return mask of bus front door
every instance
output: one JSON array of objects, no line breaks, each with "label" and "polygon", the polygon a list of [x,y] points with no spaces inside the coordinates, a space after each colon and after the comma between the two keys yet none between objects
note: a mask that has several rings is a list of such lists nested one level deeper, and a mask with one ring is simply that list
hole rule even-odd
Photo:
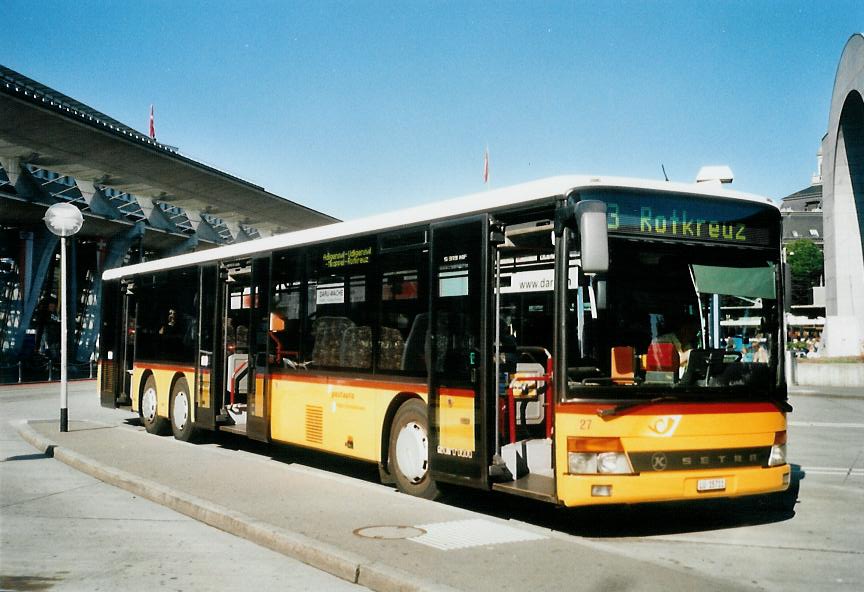
[{"label": "bus front door", "polygon": [[431,475],[434,480],[484,488],[489,480],[490,450],[494,434],[490,433],[495,404],[488,392],[490,353],[487,339],[490,307],[489,275],[490,271],[489,216],[483,215],[456,222],[446,222],[432,225],[430,257],[431,263],[429,405],[429,454]]}]

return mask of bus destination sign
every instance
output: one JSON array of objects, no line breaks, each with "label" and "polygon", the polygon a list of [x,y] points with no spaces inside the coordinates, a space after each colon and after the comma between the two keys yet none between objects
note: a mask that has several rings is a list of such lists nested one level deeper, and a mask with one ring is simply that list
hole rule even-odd
[{"label": "bus destination sign", "polygon": [[773,218],[778,214],[771,208],[755,203],[712,199],[699,196],[666,196],[660,193],[640,195],[621,192],[606,192],[596,195],[583,195],[583,199],[599,199],[607,203],[607,225],[610,234],[638,235],[647,238],[666,239],[765,247],[773,246],[778,237],[772,236]]},{"label": "bus destination sign", "polygon": [[361,248],[347,249],[336,252],[325,251],[322,255],[322,260],[325,267],[330,268],[337,268],[370,263],[369,262],[372,252],[372,247],[365,247]]}]

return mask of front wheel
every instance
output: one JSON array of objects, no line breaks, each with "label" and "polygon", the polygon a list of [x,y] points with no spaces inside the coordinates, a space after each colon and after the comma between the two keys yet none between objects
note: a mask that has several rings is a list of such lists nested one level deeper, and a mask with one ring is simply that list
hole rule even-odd
[{"label": "front wheel", "polygon": [[197,430],[193,427],[190,412],[190,400],[188,384],[185,378],[180,378],[176,381],[172,391],[170,406],[171,427],[175,438],[182,441],[190,442],[194,440]]},{"label": "front wheel", "polygon": [[397,487],[403,492],[426,499],[436,499],[439,495],[439,489],[429,473],[427,406],[420,399],[410,399],[400,406],[395,416],[390,432],[388,461],[390,473],[396,481]]},{"label": "front wheel", "polygon": [[169,426],[167,419],[158,416],[157,411],[157,404],[158,400],[155,379],[151,374],[146,380],[141,397],[139,409],[142,422],[147,432],[158,435],[167,435]]}]

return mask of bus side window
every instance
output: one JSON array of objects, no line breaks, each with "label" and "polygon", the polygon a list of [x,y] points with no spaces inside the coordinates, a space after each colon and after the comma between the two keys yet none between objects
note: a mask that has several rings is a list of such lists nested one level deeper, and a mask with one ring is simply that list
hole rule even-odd
[{"label": "bus side window", "polygon": [[270,318],[268,330],[271,355],[269,361],[273,369],[297,369],[301,361],[302,324],[301,313],[304,284],[303,279],[303,266],[304,256],[303,252],[290,252],[274,253],[273,259],[270,295]]},{"label": "bus side window", "polygon": [[346,242],[336,242],[310,251],[309,265],[310,269],[307,297],[307,328],[304,332],[309,341],[305,348],[307,358],[305,362],[315,368],[347,369],[370,372],[372,368],[372,315],[374,303],[371,297],[371,271],[374,254],[368,240]]},{"label": "bus side window", "polygon": [[386,253],[380,257],[381,281],[380,322],[377,344],[377,370],[382,373],[425,375],[427,354],[425,348],[428,325],[428,300],[424,297],[427,273],[428,259],[421,248]]},{"label": "bus side window", "polygon": [[429,360],[428,341],[429,317],[428,313],[421,313],[416,316],[406,339],[401,362],[401,369],[407,372],[422,374],[426,374]]}]

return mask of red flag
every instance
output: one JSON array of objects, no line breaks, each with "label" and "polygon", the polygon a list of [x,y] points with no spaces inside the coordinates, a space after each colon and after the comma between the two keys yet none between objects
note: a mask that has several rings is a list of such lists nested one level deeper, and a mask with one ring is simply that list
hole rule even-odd
[{"label": "red flag", "polygon": [[155,125],[154,110],[154,106],[151,104],[149,123],[149,136],[151,139],[155,139]]},{"label": "red flag", "polygon": [[484,163],[483,178],[484,184],[488,184],[489,174],[489,162],[488,147],[487,147],[484,154]]}]

